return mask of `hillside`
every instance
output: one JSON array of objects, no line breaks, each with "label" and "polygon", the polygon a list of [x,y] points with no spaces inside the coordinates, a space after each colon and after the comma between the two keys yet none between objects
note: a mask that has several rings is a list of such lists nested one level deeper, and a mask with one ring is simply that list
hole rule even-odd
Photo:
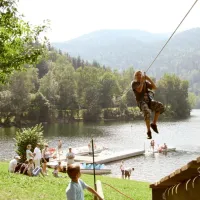
[{"label": "hillside", "polygon": [[[144,70],[148,68],[149,65],[160,50],[168,38],[170,34],[154,34],[138,30],[102,30],[87,34],[75,39],[66,42],[58,43],[53,43],[52,45],[68,53],[73,56],[77,56],[79,55],[84,59],[90,61],[96,60],[98,62],[103,65],[122,70],[132,66],[136,69],[140,69]],[[158,78],[166,72],[174,73],[187,79],[194,85],[190,86],[196,88],[200,87],[200,83],[195,76],[200,75],[200,28],[195,28],[183,32],[177,33],[172,39],[149,71],[150,74]]]},{"label": "hillside", "polygon": [[65,42],[57,43],[53,43],[53,46],[62,50],[63,51],[67,52],[72,56],[76,56],[80,55],[84,59],[91,61],[95,60],[102,64],[102,65],[111,66],[109,67],[123,69],[131,65],[138,65],[140,59],[142,60],[144,55],[148,54],[149,49],[151,46],[152,42],[158,42],[163,40],[167,38],[167,34],[154,34],[143,31],[137,30],[102,30],[87,34],[75,39]]}]

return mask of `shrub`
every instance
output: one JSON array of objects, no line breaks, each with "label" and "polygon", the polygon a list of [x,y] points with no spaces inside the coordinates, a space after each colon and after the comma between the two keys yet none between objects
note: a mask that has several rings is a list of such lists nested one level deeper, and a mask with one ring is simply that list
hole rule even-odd
[{"label": "shrub", "polygon": [[28,144],[31,144],[33,149],[32,150],[35,148],[37,143],[41,143],[42,147],[44,143],[45,142],[43,136],[43,126],[40,124],[38,124],[33,127],[28,128],[24,128],[20,129],[16,132],[15,141],[16,141],[15,145],[16,149],[16,153],[21,156],[21,161],[25,161],[26,157],[26,148]]}]

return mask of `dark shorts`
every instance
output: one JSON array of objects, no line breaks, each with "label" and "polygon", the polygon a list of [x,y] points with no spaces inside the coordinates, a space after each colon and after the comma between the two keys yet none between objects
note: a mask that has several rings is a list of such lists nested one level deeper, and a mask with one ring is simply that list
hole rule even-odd
[{"label": "dark shorts", "polygon": [[123,170],[122,170],[121,171],[123,176],[125,171]]},{"label": "dark shorts", "polygon": [[164,106],[162,103],[154,100],[152,100],[149,106],[145,101],[140,102],[139,105],[140,108],[143,113],[145,121],[146,120],[150,120],[150,115],[152,110],[152,112],[163,114],[162,113],[165,111]]},{"label": "dark shorts", "polygon": [[42,163],[46,163],[45,162],[46,159],[46,162],[49,162],[49,158],[45,158],[45,160],[42,158]]},{"label": "dark shorts", "polygon": [[[22,174],[25,169],[26,165],[25,167],[25,164],[23,164],[20,169],[20,173]],[[26,169],[26,171],[27,171],[27,170]]]},{"label": "dark shorts", "polygon": [[129,172],[125,170],[125,178],[128,177],[130,177],[130,173]]},{"label": "dark shorts", "polygon": [[19,171],[22,165],[22,163],[18,163],[15,169],[14,173],[15,173]]}]

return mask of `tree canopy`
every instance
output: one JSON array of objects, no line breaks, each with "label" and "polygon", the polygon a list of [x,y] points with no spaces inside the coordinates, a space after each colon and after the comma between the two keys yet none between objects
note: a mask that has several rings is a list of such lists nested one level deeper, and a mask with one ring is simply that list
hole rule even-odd
[{"label": "tree canopy", "polygon": [[22,15],[19,14],[17,8],[17,0],[0,0],[0,82],[5,82],[10,74],[16,70],[20,70],[24,69],[24,64],[32,64],[37,62],[40,56],[44,55],[46,43],[47,41],[45,37],[42,39],[40,36],[42,32],[46,30],[47,27],[44,23],[44,25],[32,27],[29,23],[24,20]]},{"label": "tree canopy", "polygon": [[[20,121],[31,121],[38,122],[47,121],[51,122],[56,121],[66,121],[73,120],[77,117],[82,118],[87,121],[94,121],[104,117],[108,119],[118,118],[125,119],[132,119],[136,116],[140,115],[137,106],[130,84],[133,78],[134,68],[131,67],[121,72],[100,66],[92,64],[86,61],[79,67],[72,64],[77,60],[82,58],[72,58],[67,54],[63,54],[59,51],[50,48],[48,52],[48,57],[43,59],[38,63],[36,68],[30,67],[25,71],[15,72],[11,75],[9,81],[4,85],[0,85],[0,123],[7,123],[14,119],[14,123],[21,125]],[[190,113],[191,105],[195,103],[195,99],[188,91],[189,83],[173,74],[165,74],[157,83],[158,89],[156,92],[155,99],[163,102],[167,111],[163,114],[168,117],[181,118],[188,117]]]}]

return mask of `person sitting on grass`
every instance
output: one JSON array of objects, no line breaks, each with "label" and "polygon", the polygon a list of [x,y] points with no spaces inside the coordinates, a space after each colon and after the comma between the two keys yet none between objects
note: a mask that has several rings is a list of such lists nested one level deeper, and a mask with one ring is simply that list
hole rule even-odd
[{"label": "person sitting on grass", "polygon": [[13,159],[10,161],[8,171],[11,173],[15,173],[16,171],[17,164],[20,162],[18,161],[22,158],[19,156],[15,156],[14,159]]},{"label": "person sitting on grass", "polygon": [[54,168],[54,171],[52,172],[53,176],[57,178],[62,177],[58,175],[58,168],[57,164]]},{"label": "person sitting on grass", "polygon": [[28,163],[27,159],[24,163],[19,163],[15,169],[15,173],[23,174],[24,169],[27,168],[28,164]]},{"label": "person sitting on grass", "polygon": [[33,159],[29,159],[29,162],[27,166],[27,172],[28,176],[38,176],[40,172],[42,175],[43,177],[44,175],[42,171],[41,167],[38,167],[34,168],[34,164]]},{"label": "person sitting on grass", "polygon": [[20,163],[18,162],[16,167],[14,173],[19,173],[19,171],[23,163]]},{"label": "person sitting on grass", "polygon": [[93,194],[99,198],[99,200],[103,200],[103,198],[92,188],[86,184],[83,180],[79,179],[81,175],[80,170],[80,166],[77,164],[70,164],[72,165],[68,165],[67,169],[67,173],[71,181],[66,189],[66,194],[67,200],[84,200],[84,195],[83,190],[86,189]]},{"label": "person sitting on grass", "polygon": [[29,163],[27,159],[21,166],[19,170],[19,173],[22,174],[29,175],[27,173],[28,163]]},{"label": "person sitting on grass", "polygon": [[58,172],[61,172],[66,173],[66,166],[62,166],[61,163],[61,161],[59,161],[58,164]]}]

